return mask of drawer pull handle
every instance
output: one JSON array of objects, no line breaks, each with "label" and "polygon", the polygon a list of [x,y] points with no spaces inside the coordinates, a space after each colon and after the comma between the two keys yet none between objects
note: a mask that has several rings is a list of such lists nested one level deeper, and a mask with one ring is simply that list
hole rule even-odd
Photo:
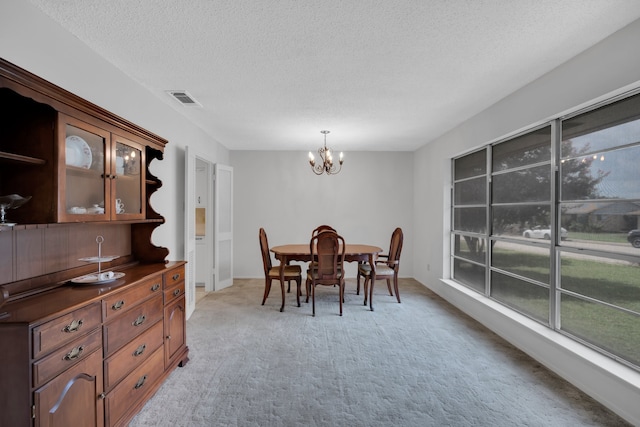
[{"label": "drawer pull handle", "polygon": [[173,295],[176,296],[180,295],[181,291],[180,289],[176,289],[175,291],[174,289]]},{"label": "drawer pull handle", "polygon": [[161,286],[157,283],[155,284],[151,287],[151,291],[153,292],[157,291],[160,287]]},{"label": "drawer pull handle", "polygon": [[83,324],[83,320],[81,319],[79,320],[74,320],[68,325],[63,328],[62,331],[66,333],[70,333],[77,332]]},{"label": "drawer pull handle", "polygon": [[120,300],[112,305],[112,309],[114,310],[118,310],[122,308],[125,305],[125,301],[124,300]]},{"label": "drawer pull handle", "polygon": [[63,360],[69,361],[74,360],[80,357],[80,356],[84,350],[84,346],[80,346],[73,349],[63,357]]},{"label": "drawer pull handle", "polygon": [[172,277],[172,280],[176,281],[177,280],[180,278],[180,274],[178,272],[176,275],[175,273]]},{"label": "drawer pull handle", "polygon": [[142,344],[133,352],[133,356],[136,357],[137,357],[143,354],[146,349],[146,344]]},{"label": "drawer pull handle", "polygon": [[133,326],[138,326],[142,325],[145,321],[146,320],[146,316],[145,315],[141,315],[133,322],[132,323]]},{"label": "drawer pull handle", "polygon": [[137,382],[134,387],[134,389],[138,389],[142,387],[144,384],[147,378],[147,375],[142,376]]}]

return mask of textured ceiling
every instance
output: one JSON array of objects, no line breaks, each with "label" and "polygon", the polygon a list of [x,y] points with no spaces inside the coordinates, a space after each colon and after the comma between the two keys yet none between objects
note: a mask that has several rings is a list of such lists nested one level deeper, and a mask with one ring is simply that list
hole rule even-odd
[{"label": "textured ceiling", "polygon": [[[210,0],[28,0],[87,45],[231,150],[305,150],[321,145],[321,129],[329,129],[328,144],[338,150],[410,151],[418,148],[640,17],[640,0]],[[204,107],[183,107],[164,92],[177,89],[189,91]]]}]

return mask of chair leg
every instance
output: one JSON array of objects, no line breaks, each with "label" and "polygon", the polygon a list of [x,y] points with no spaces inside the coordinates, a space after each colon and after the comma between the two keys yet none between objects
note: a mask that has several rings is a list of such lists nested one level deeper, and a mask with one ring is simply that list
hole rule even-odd
[{"label": "chair leg", "polygon": [[398,280],[397,275],[394,275],[394,288],[396,296],[398,303],[401,303],[400,296],[399,297]]},{"label": "chair leg", "polygon": [[312,302],[312,316],[315,317],[315,286],[312,282],[311,284]]},{"label": "chair leg", "polygon": [[301,286],[301,279],[299,276],[296,280],[296,286],[297,284],[296,291],[297,305],[298,307],[302,306],[300,304]]},{"label": "chair leg", "polygon": [[288,283],[287,293],[290,293],[291,283],[291,281],[289,280],[287,281]]},{"label": "chair leg", "polygon": [[360,289],[360,279],[361,275],[359,271],[358,270],[357,277],[357,282],[356,295],[359,295]]},{"label": "chair leg", "polygon": [[305,286],[306,288],[306,303],[310,302],[309,301],[309,298],[311,290],[311,283],[307,278]]},{"label": "chair leg", "polygon": [[389,295],[392,296],[393,296],[392,290],[391,287],[391,283],[389,278],[387,278],[386,281],[388,289]]},{"label": "chair leg", "polygon": [[342,281],[339,285],[340,291],[339,289],[340,297],[340,316],[342,316],[343,312],[343,305],[344,293],[345,283],[343,282]]},{"label": "chair leg", "polygon": [[370,278],[369,276],[365,276],[364,285],[364,303],[365,307],[367,305],[368,297],[368,287]]},{"label": "chair leg", "polygon": [[262,303],[263,306],[270,292],[271,286],[271,280],[267,278],[265,280],[265,289],[263,298]]},{"label": "chair leg", "polygon": [[370,310],[373,311],[374,311],[372,303],[373,299],[373,293],[375,280],[373,279],[372,279],[370,284],[369,293],[369,302]]},{"label": "chair leg", "polygon": [[282,304],[280,309],[280,313],[284,311],[285,301],[285,286],[284,282],[280,281],[282,298]]}]

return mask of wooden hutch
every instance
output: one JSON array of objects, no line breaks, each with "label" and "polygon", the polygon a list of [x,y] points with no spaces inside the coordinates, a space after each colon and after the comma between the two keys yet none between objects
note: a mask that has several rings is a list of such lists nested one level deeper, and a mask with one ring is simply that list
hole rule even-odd
[{"label": "wooden hutch", "polygon": [[[15,195],[32,198],[22,206],[6,211],[6,221],[17,224],[0,226],[0,426],[125,426],[159,387],[172,370],[187,363],[184,261],[167,262],[168,249],[152,244],[151,234],[165,219],[150,206],[150,196],[161,187],[162,182],[148,171],[151,161],[161,161],[167,141],[0,58],[0,196]],[[94,283],[77,280],[98,271],[98,236],[102,236],[100,270],[114,273],[115,280],[106,276]]]}]

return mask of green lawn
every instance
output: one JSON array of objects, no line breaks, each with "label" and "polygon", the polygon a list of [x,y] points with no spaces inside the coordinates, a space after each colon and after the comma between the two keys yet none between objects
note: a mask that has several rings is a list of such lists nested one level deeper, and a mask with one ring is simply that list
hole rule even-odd
[{"label": "green lawn", "polygon": [[[628,264],[617,264],[589,259],[563,257],[561,264],[561,288],[625,309],[630,311],[619,310],[604,304],[584,300],[563,294],[561,301],[561,325],[563,329],[612,353],[640,366],[640,278],[640,266]],[[508,291],[509,287],[500,284],[501,294],[499,298],[546,323],[545,317],[548,312],[548,299],[540,297],[540,287],[512,279],[505,279],[512,282],[513,293]],[[493,256],[500,260],[500,266],[509,266],[508,271],[547,283],[549,272],[549,257],[529,253],[504,250],[495,250]]]}]

